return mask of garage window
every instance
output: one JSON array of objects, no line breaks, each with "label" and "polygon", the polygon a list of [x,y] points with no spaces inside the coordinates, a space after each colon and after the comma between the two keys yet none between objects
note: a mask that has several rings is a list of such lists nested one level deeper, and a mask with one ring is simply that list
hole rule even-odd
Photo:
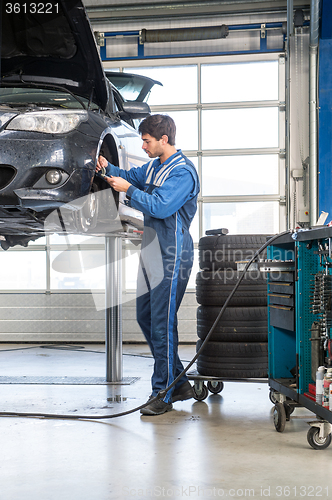
[{"label": "garage window", "polygon": [[176,134],[176,146],[184,151],[185,150],[197,150],[198,146],[198,115],[197,111],[193,111],[169,111],[168,113],[174,120],[176,124],[177,133]]},{"label": "garage window", "polygon": [[42,252],[35,248],[33,251],[26,251],[26,248],[19,251],[10,250],[1,252],[1,264],[0,289],[5,290],[29,290],[33,291],[44,290],[46,285],[46,253],[43,246]]},{"label": "garage window", "polygon": [[271,227],[278,225],[278,202],[242,202],[240,203],[205,203],[203,206],[203,230],[214,228],[224,227],[229,229],[230,233],[235,234],[253,234],[258,233],[267,234],[271,234]]},{"label": "garage window", "polygon": [[[232,232],[243,233],[261,232],[274,233],[285,228],[284,183],[284,150],[285,146],[284,119],[284,59],[275,54],[269,56],[265,55],[256,56],[200,58],[197,64],[183,64],[183,60],[173,65],[160,63],[153,66],[142,66],[142,62],[121,67],[121,71],[144,74],[163,83],[164,87],[154,86],[148,101],[153,113],[166,113],[173,117],[177,126],[176,144],[194,163],[201,179],[201,189],[197,219],[198,229],[192,231],[196,244],[207,228],[226,227]],[[250,210],[251,217],[256,217],[256,222],[248,224],[239,221],[246,210]],[[259,212],[265,213],[265,220],[258,216]]]},{"label": "garage window", "polygon": [[222,97],[222,102],[241,102],[272,100],[278,100],[278,65],[275,61],[265,62],[234,63],[226,64],[201,64],[201,73],[202,103],[208,103],[220,102]]},{"label": "garage window", "polygon": [[[122,66],[119,71],[142,74],[164,83],[162,87],[155,85],[148,100],[153,113],[166,113],[173,117],[177,126],[176,144],[193,162],[200,176],[201,186],[197,215],[192,223],[191,232],[197,249],[199,239],[207,229],[225,227],[233,234],[263,233],[272,234],[284,229],[286,216],[284,200],[284,150],[285,146],[284,103],[285,98],[284,81],[284,59],[277,54],[269,55],[254,56],[197,58],[194,65],[189,58],[186,65],[182,59],[171,64],[162,61],[152,66],[147,60],[144,66],[141,61]],[[195,288],[195,268],[188,287]],[[106,66],[110,68],[112,63],[107,62]]]},{"label": "garage window", "polygon": [[269,195],[278,193],[278,181],[279,177],[278,168],[278,155],[235,155],[233,156],[222,156],[204,157],[202,160],[202,169],[204,172],[204,176],[201,187],[203,196],[216,196],[220,195],[224,196],[255,195]]},{"label": "garage window", "polygon": [[125,68],[124,71],[143,75],[158,81],[162,83],[162,86],[158,85],[154,86],[148,101],[151,106],[157,105],[192,104],[197,103],[198,92],[197,65],[178,65],[174,66],[160,66],[131,68]]},{"label": "garage window", "polygon": [[274,107],[268,108],[258,108],[202,110],[202,146],[203,150],[228,149],[258,149],[278,146],[278,108]]}]

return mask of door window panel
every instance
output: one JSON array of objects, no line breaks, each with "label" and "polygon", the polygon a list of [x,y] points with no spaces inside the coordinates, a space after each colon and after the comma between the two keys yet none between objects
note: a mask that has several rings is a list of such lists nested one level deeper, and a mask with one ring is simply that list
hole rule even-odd
[{"label": "door window panel", "polygon": [[139,264],[140,252],[140,248],[134,248],[130,248],[125,250],[125,256],[123,264],[124,264],[125,284],[125,290],[137,290],[137,279]]},{"label": "door window panel", "polygon": [[203,149],[239,149],[262,148],[269,148],[278,147],[278,107],[272,107],[270,108],[254,108],[232,109],[206,110],[202,110],[202,133]]},{"label": "door window panel", "polygon": [[237,63],[225,64],[203,64],[201,68],[202,88],[202,103],[234,102],[278,100],[278,61],[266,61],[262,62]]},{"label": "door window panel", "polygon": [[243,155],[239,156],[229,156],[203,157],[202,162],[202,192],[203,196],[220,196],[253,195],[278,194],[279,185],[278,180],[278,155]]},{"label": "door window panel", "polygon": [[177,149],[186,150],[197,150],[198,146],[198,115],[197,111],[173,111],[171,112],[167,112],[168,115],[172,117],[175,122],[176,126],[176,145]]},{"label": "door window panel", "polygon": [[46,285],[46,252],[38,250],[32,251],[31,250],[13,251],[9,250],[9,251],[0,253],[1,257],[0,289],[5,290],[44,290]]},{"label": "door window panel", "polygon": [[196,278],[197,274],[200,270],[199,265],[199,260],[198,249],[195,249],[194,252],[194,258],[193,265],[189,279],[187,286],[187,290],[192,289],[190,290],[195,290],[196,286]]},{"label": "door window panel", "polygon": [[197,102],[197,65],[191,65],[187,66],[169,66],[134,68],[129,67],[125,68],[125,72],[138,74],[149,77],[162,83],[162,86],[156,85],[152,88],[150,97],[148,99],[149,105],[189,104]]},{"label": "door window panel", "polygon": [[207,203],[203,204],[203,226],[204,232],[209,229],[223,228],[227,228],[231,234],[274,234],[278,232],[279,228],[279,202],[239,202],[237,203]]},{"label": "door window panel", "polygon": [[190,226],[190,230],[189,230],[192,237],[194,243],[198,243],[199,241],[199,218],[198,209],[192,221]]},{"label": "door window panel", "polygon": [[51,251],[51,270],[50,274],[51,284],[51,289],[72,290],[78,289],[93,290],[105,289],[105,250],[87,249],[82,250],[73,248],[72,250],[67,250],[62,252],[56,251]]}]

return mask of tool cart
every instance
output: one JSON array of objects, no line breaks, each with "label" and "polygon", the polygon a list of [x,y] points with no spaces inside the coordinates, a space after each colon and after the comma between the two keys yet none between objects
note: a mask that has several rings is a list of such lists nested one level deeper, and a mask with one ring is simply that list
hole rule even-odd
[{"label": "tool cart", "polygon": [[262,267],[268,274],[268,324],[269,374],[270,398],[275,405],[274,412],[274,424],[277,431],[282,432],[296,406],[307,407],[317,418],[311,422],[307,437],[309,444],[315,449],[325,449],[330,445],[332,428],[332,411],[316,402],[315,390],[316,386],[315,379],[318,366],[323,365],[327,368],[332,366],[331,332],[332,227],[323,226],[308,230],[300,230],[278,237],[268,249],[267,259]]}]

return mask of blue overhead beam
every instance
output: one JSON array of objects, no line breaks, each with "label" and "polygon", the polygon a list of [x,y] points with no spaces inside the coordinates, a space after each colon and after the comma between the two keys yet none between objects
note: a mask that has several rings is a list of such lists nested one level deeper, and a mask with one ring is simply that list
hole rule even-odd
[{"label": "blue overhead beam", "polygon": [[[275,49],[268,49],[267,44],[268,34],[270,29],[283,28],[283,22],[276,22],[272,23],[265,23],[265,37],[260,37],[260,48],[256,50],[228,51],[193,53],[170,54],[146,56],[144,52],[144,44],[140,43],[140,31],[128,31],[106,32],[104,33],[105,43],[100,49],[100,54],[102,61],[114,61],[148,59],[157,59],[191,57],[198,57],[222,55],[234,55],[279,52],[284,50],[284,36],[283,39],[283,46]],[[129,37],[137,38],[137,55],[128,57],[107,57],[106,48],[106,42],[107,38],[126,38]],[[248,24],[228,26],[229,31],[261,30],[261,24]]]}]

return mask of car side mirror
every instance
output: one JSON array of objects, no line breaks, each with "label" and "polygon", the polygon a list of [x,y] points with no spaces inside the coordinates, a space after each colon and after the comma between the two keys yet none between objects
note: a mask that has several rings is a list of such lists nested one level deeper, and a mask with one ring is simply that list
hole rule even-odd
[{"label": "car side mirror", "polygon": [[120,116],[128,116],[133,119],[136,119],[143,118],[149,115],[151,112],[150,108],[148,104],[144,102],[130,101],[125,101],[122,106],[123,110],[120,112]]}]

